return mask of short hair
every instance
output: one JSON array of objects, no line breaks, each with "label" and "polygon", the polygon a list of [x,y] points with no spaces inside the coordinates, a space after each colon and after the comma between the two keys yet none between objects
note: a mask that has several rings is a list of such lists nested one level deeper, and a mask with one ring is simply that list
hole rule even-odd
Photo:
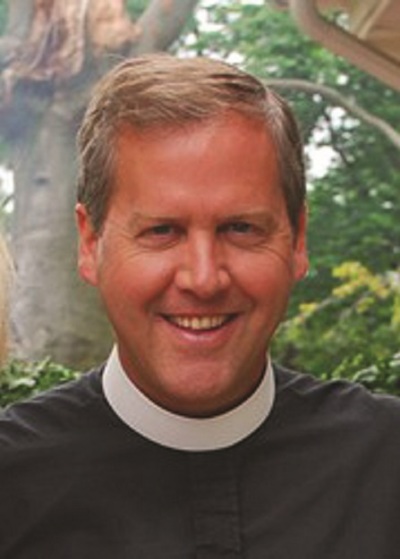
[{"label": "short hair", "polygon": [[78,147],[80,162],[78,182],[78,201],[85,205],[95,230],[100,231],[106,215],[113,182],[113,164],[117,134],[122,126],[129,125],[135,132],[142,133],[162,127],[173,130],[193,123],[206,121],[232,111],[263,121],[276,147],[281,182],[288,215],[293,230],[297,232],[299,217],[305,200],[305,178],[302,141],[294,114],[286,101],[254,76],[225,62],[204,57],[180,58],[171,55],[158,53],[125,60],[116,66],[100,80],[95,88],[78,133]]}]

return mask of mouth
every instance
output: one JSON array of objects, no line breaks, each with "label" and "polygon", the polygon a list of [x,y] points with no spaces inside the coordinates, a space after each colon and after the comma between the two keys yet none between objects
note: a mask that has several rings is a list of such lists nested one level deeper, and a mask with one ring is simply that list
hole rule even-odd
[{"label": "mouth", "polygon": [[220,314],[222,315],[197,316],[162,315],[168,322],[181,329],[192,331],[201,332],[216,330],[231,322],[237,316],[234,314]]}]

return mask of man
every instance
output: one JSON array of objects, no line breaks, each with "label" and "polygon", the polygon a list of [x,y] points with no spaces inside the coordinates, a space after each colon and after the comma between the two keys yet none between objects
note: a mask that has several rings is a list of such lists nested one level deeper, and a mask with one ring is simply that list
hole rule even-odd
[{"label": "man", "polygon": [[285,102],[251,76],[224,63],[205,59],[180,60],[164,54],[124,61],[98,84],[78,136],[81,160],[76,212],[80,238],[78,267],[83,278],[98,289],[115,332],[116,346],[105,366],[88,373],[80,380],[8,409],[0,425],[0,460],[3,483],[0,548],[0,559],[73,558],[210,559],[214,558],[279,559],[378,559],[398,557],[400,540],[396,527],[400,512],[400,446],[396,440],[400,422],[400,403],[394,398],[373,396],[360,387],[342,383],[322,384],[312,378],[270,365],[268,345],[284,314],[292,288],[307,272],[304,173],[299,135],[293,115]]}]

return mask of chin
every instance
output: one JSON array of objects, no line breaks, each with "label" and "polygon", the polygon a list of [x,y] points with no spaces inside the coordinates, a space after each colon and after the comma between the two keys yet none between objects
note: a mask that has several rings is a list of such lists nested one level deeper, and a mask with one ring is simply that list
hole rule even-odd
[{"label": "chin", "polygon": [[174,413],[194,417],[203,417],[217,415],[229,410],[239,403],[243,398],[233,394],[224,387],[215,386],[215,381],[212,386],[192,386],[188,391],[188,384],[180,392],[177,389],[171,390],[159,401],[159,405]]}]

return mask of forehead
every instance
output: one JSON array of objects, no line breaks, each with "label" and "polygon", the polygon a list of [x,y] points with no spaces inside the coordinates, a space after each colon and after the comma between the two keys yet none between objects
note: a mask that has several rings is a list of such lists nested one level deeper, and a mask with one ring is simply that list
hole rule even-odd
[{"label": "forehead", "polygon": [[264,119],[251,117],[235,111],[229,111],[224,113],[198,121],[183,122],[177,125],[163,124],[142,129],[135,128],[128,123],[121,123],[116,133],[116,159],[118,164],[123,164],[125,158],[133,160],[138,164],[146,161],[148,157],[156,156],[162,153],[167,162],[169,158],[174,159],[178,151],[183,157],[190,154],[192,158],[198,157],[200,159],[206,155],[208,150],[215,151],[222,157],[225,149],[229,153],[234,151],[246,153],[250,150],[254,152],[256,158],[261,152],[272,163],[277,164],[277,156],[276,147],[273,135]]},{"label": "forehead", "polygon": [[155,199],[178,204],[190,195],[194,195],[204,204],[207,200],[219,203],[232,197],[241,200],[254,199],[255,203],[265,197],[266,192],[281,190],[279,184],[279,175],[275,145],[263,122],[234,114],[224,115],[224,117],[171,129],[153,129],[143,132],[138,132],[127,126],[120,129],[117,140],[114,173],[114,192],[123,192],[134,201]]}]

